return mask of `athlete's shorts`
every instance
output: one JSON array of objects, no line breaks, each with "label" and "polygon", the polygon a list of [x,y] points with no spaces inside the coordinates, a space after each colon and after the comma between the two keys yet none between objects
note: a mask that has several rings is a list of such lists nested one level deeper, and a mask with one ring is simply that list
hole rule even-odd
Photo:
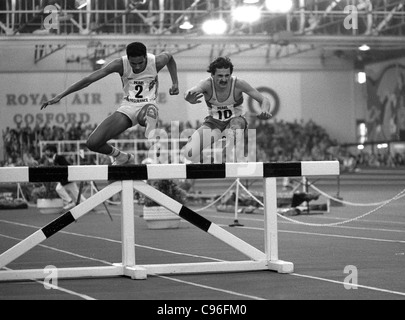
[{"label": "athlete's shorts", "polygon": [[203,125],[207,126],[211,129],[213,130],[218,129],[222,132],[230,128],[230,124],[232,120],[237,118],[241,118],[243,119],[245,123],[245,128],[243,129],[247,130],[248,126],[248,123],[245,117],[241,116],[224,121],[221,121],[216,119],[211,116],[205,117]]},{"label": "athlete's shorts", "polygon": [[131,121],[133,126],[138,125],[139,123],[138,116],[139,114],[146,105],[153,105],[157,108],[158,108],[156,103],[154,102],[140,103],[134,103],[129,101],[125,99],[123,99],[117,111],[127,116]]}]

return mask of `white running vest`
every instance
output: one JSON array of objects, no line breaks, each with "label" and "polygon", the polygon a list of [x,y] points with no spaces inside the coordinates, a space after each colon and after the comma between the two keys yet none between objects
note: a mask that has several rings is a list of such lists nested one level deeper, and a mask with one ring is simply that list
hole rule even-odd
[{"label": "white running vest", "polygon": [[242,104],[243,104],[243,96],[238,100],[235,99],[235,87],[237,79],[236,77],[231,77],[231,88],[229,96],[226,100],[222,102],[218,100],[217,94],[215,88],[212,77],[210,78],[212,87],[212,95],[210,99],[206,101],[208,108],[209,115],[218,120],[222,121],[226,121],[232,118],[242,116],[246,113],[246,111]]},{"label": "white running vest", "polygon": [[134,73],[130,64],[127,56],[123,56],[122,59],[124,68],[124,72],[122,78],[121,78],[123,86],[124,94],[124,99],[130,102],[135,103],[143,103],[156,102],[158,95],[158,73],[156,67],[156,57],[152,54],[147,54],[147,65],[144,71],[138,74]]}]

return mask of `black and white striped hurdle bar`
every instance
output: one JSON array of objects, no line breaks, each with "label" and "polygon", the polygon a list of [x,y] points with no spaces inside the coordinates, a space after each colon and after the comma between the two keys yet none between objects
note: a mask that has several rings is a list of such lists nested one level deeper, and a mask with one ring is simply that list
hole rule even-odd
[{"label": "black and white striped hurdle bar", "polygon": [[115,181],[138,180],[182,179],[221,179],[244,178],[264,178],[314,176],[336,176],[340,174],[340,167],[338,161],[304,161],[302,162],[246,163],[204,164],[161,164],[118,166],[67,166],[45,167],[10,167],[0,168],[0,183],[56,182],[66,180],[71,182],[88,181]]}]

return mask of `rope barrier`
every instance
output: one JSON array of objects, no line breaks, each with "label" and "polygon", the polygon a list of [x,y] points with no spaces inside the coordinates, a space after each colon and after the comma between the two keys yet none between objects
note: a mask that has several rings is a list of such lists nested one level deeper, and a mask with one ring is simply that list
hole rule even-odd
[{"label": "rope barrier", "polygon": [[[405,189],[399,193],[394,197],[392,199],[376,203],[365,204],[363,203],[355,203],[341,200],[329,195],[318,188],[311,184],[310,187],[325,197],[329,199],[346,205],[362,207],[376,207],[376,208],[364,214],[354,218],[340,222],[333,223],[327,224],[319,224],[307,223],[295,220],[282,215],[278,213],[277,215],[282,218],[290,222],[302,225],[320,227],[330,227],[342,225],[347,224],[351,222],[359,220],[372,214],[378,211],[389,204],[393,202],[401,199],[405,197]],[[207,206],[199,209],[195,210],[195,212],[201,212],[213,206],[225,197],[238,182],[242,189],[255,201],[261,206],[264,207],[264,203],[255,197],[239,180],[235,180],[227,190],[219,197],[213,202]],[[118,205],[122,202],[116,202],[108,200],[107,199],[106,203],[113,205]],[[92,183],[91,188],[95,191],[99,191]]]},{"label": "rope barrier", "polygon": [[199,212],[200,212],[205,210],[216,204],[218,202],[231,190],[238,181],[239,180],[235,180],[235,182],[224,192],[222,196],[221,196],[212,203],[209,205],[203,208],[196,210],[194,211]]},{"label": "rope barrier", "polygon": [[[282,215],[278,213],[277,215],[282,218],[290,222],[302,225],[320,227],[330,227],[342,225],[347,224],[351,222],[359,220],[374,213],[378,211],[387,205],[393,202],[401,199],[405,197],[405,189],[391,199],[383,202],[378,207],[373,210],[362,215],[345,221],[335,223],[325,224],[319,224],[307,223],[295,220]],[[247,192],[250,197],[263,207],[264,207],[264,203],[263,203],[252,194],[246,187],[241,184],[240,185],[245,192]]]},{"label": "rope barrier", "polygon": [[355,203],[341,200],[331,196],[326,193],[322,191],[318,188],[312,185],[309,186],[314,189],[314,190],[327,198],[339,203],[351,206],[366,207],[374,207],[382,205],[390,201],[389,200],[376,203],[365,204],[363,203]]},{"label": "rope barrier", "polygon": [[378,207],[360,216],[344,221],[335,223],[327,224],[320,224],[304,223],[282,216],[281,217],[291,222],[309,226],[322,227],[329,227],[338,226],[350,223],[351,222],[359,220],[368,216],[378,211],[389,204],[404,197],[405,197],[405,188],[404,190],[400,192],[400,193],[390,200],[387,201]]}]

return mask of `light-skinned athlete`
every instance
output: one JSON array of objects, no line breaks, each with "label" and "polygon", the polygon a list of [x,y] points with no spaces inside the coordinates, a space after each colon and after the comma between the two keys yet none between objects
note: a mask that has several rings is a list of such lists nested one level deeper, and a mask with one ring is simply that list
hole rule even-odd
[{"label": "light-skinned athlete", "polygon": [[243,105],[244,98],[242,94],[246,94],[259,103],[261,107],[261,113],[256,116],[262,120],[267,120],[271,118],[270,107],[270,101],[248,83],[245,81],[233,75],[234,67],[231,61],[228,57],[219,57],[211,63],[207,71],[212,75],[203,80],[196,86],[185,92],[185,100],[192,104],[201,104],[203,97],[208,107],[208,115],[200,128],[192,135],[184,149],[184,155],[187,160],[195,163],[200,162],[202,152],[205,148],[209,147],[222,137],[225,130],[231,136],[226,138],[233,143],[235,138],[236,130],[246,130],[248,125],[244,116],[246,111]]}]

